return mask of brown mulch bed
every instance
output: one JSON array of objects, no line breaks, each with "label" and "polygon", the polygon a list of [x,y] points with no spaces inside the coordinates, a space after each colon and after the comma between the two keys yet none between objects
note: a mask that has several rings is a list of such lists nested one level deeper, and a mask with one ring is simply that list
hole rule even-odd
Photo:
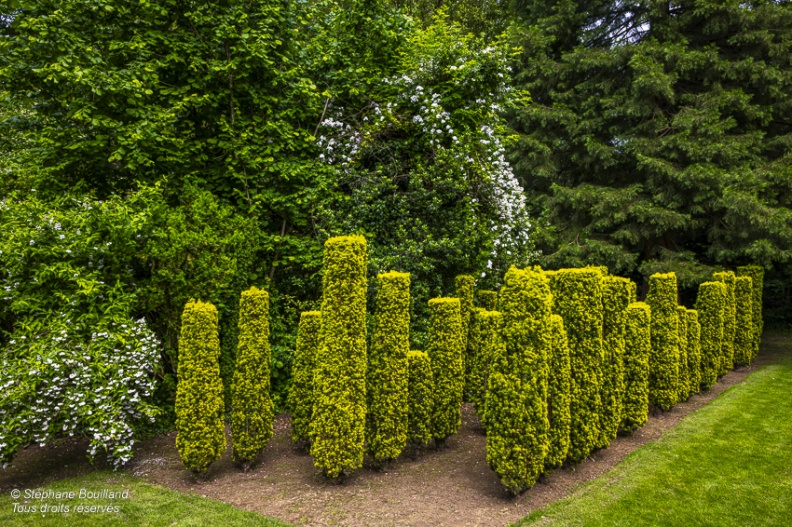
[{"label": "brown mulch bed", "polygon": [[[134,459],[127,471],[152,483],[217,499],[237,507],[280,519],[297,526],[401,527],[486,526],[504,526],[539,508],[565,497],[582,484],[604,473],[640,446],[655,440],[687,415],[711,401],[731,386],[742,381],[752,370],[774,361],[776,354],[763,352],[750,368],[741,368],[727,374],[710,390],[676,406],[670,411],[651,415],[648,424],[629,436],[619,437],[607,448],[597,452],[580,465],[559,469],[544,478],[530,490],[515,498],[507,495],[486,463],[485,438],[476,416],[469,405],[463,406],[463,424],[458,434],[449,439],[443,449],[423,452],[414,459],[408,456],[379,471],[368,469],[358,470],[339,485],[326,482],[313,466],[311,457],[295,447],[290,441],[288,415],[279,415],[276,420],[274,436],[257,465],[248,472],[243,472],[231,462],[229,449],[221,460],[212,465],[205,481],[196,482],[181,464],[175,445],[175,433],[159,436],[138,445]],[[72,441],[44,447],[32,447],[20,453],[12,466],[0,473],[0,493],[12,488],[31,488],[64,478],[77,476],[105,466],[91,466],[85,459],[85,441]]]}]

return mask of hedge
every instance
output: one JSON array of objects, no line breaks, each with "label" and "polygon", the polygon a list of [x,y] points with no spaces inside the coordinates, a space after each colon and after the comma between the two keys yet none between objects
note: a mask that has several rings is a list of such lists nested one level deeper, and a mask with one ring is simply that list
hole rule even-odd
[{"label": "hedge", "polygon": [[408,429],[408,372],[407,355],[410,350],[409,338],[410,320],[410,277],[408,273],[389,272],[378,275],[378,289],[375,307],[375,323],[368,360],[367,387],[368,403],[366,425],[366,441],[368,450],[376,465],[397,458],[406,444]]},{"label": "hedge", "polygon": [[307,442],[310,438],[310,425],[313,411],[314,397],[314,377],[315,360],[320,348],[319,334],[320,334],[321,315],[319,311],[302,312],[299,323],[292,370],[292,382],[288,397],[288,402],[291,413],[291,437],[294,442]]},{"label": "hedge", "polygon": [[687,382],[687,393],[688,397],[698,392],[701,385],[701,364],[702,358],[700,344],[700,337],[701,327],[698,320],[698,311],[687,308],[686,313],[688,363]]},{"label": "hedge", "polygon": [[236,362],[232,384],[232,408],[231,412],[232,454],[233,461],[247,465],[253,462],[260,451],[262,451],[273,434],[274,408],[270,393],[270,373],[271,351],[270,347],[269,298],[267,291],[252,287],[248,290],[242,292],[240,300]]},{"label": "hedge", "polygon": [[474,378],[474,372],[481,348],[481,321],[479,314],[485,310],[479,307],[473,307],[471,311],[468,329],[468,337],[464,360],[465,372],[465,387],[463,397],[464,401],[472,402],[472,393],[475,389],[474,384],[476,381]]},{"label": "hedge", "polygon": [[470,356],[473,352],[469,347],[468,342],[472,312],[474,308],[475,286],[475,281],[472,275],[459,275],[455,277],[455,288],[456,296],[460,301],[460,305],[462,325],[463,360],[463,364],[465,375],[465,382],[464,393],[467,393],[469,385],[467,383],[470,373]]},{"label": "hedge", "polygon": [[183,463],[195,476],[205,473],[211,463],[220,458],[226,448],[226,438],[224,430],[224,410],[223,391],[219,363],[220,346],[218,334],[218,311],[212,304],[191,299],[185,306],[182,316],[180,337],[178,345],[179,359],[177,392],[175,401],[176,427],[176,445]]},{"label": "hedge", "polygon": [[365,238],[360,235],[329,238],[324,245],[323,297],[321,307],[320,351],[315,364],[313,418],[310,426],[311,452],[315,464],[328,478],[336,478],[350,470],[360,467],[363,463],[366,407],[366,339],[367,247]]},{"label": "hedge", "polygon": [[735,283],[735,297],[736,311],[735,330],[734,353],[734,366],[744,366],[749,365],[753,357],[752,349],[754,340],[753,337],[754,330],[753,315],[753,289],[752,278],[749,276],[737,276]]},{"label": "hedge", "polygon": [[718,374],[721,368],[721,352],[724,328],[724,315],[726,300],[726,286],[721,282],[705,282],[699,285],[696,307],[701,328],[700,333],[701,363],[700,374],[701,388],[710,388],[717,380]]},{"label": "hedge", "polygon": [[571,397],[570,358],[567,337],[562,318],[558,315],[551,315],[550,322],[550,329],[552,344],[551,351],[548,361],[549,368],[547,405],[549,426],[548,437],[548,451],[545,461],[545,468],[550,469],[561,466],[568,454],[570,439],[570,409]]},{"label": "hedge", "polygon": [[552,348],[550,319],[552,300],[548,279],[540,269],[520,270],[511,266],[505,276],[500,298],[503,321],[502,333],[505,346],[505,356],[495,363],[486,398],[487,448],[487,461],[508,491],[516,494],[532,486],[544,471],[544,463],[548,450],[548,357]]},{"label": "hedge", "polygon": [[680,380],[680,358],[678,328],[677,299],[677,279],[674,273],[656,274],[651,276],[649,280],[649,290],[645,301],[651,307],[651,331],[652,351],[650,355],[649,392],[649,402],[661,410],[668,410],[676,404],[681,387]]},{"label": "hedge", "polygon": [[594,450],[601,441],[602,434],[600,427],[601,399],[600,400],[602,357],[602,274],[597,268],[585,268],[581,269],[563,269],[546,275],[550,276],[554,303],[554,313],[559,314],[563,319],[567,334],[570,351],[571,383],[571,402],[570,409],[571,419],[569,459],[574,462],[582,462]]},{"label": "hedge", "polygon": [[502,316],[500,312],[479,309],[474,313],[475,327],[477,331],[477,350],[471,372],[470,393],[470,400],[481,420],[482,424],[486,430],[486,409],[485,402],[488,380],[493,364],[497,361],[502,359],[505,353],[505,349],[501,333],[502,327]]},{"label": "hedge", "polygon": [[726,299],[724,315],[724,329],[721,353],[720,369],[718,375],[723,376],[734,368],[734,346],[736,326],[735,280],[736,280],[735,274],[731,271],[713,273],[713,280],[723,282],[726,286]]},{"label": "hedge", "polygon": [[647,423],[648,415],[649,393],[649,366],[651,351],[651,309],[649,305],[643,302],[634,302],[627,307],[625,318],[625,344],[624,367],[625,390],[623,402],[623,413],[620,428],[627,432],[631,432]]},{"label": "hedge", "polygon": [[679,378],[677,396],[677,402],[686,401],[690,394],[688,393],[689,379],[688,348],[687,309],[683,306],[677,306],[678,328],[679,369]]},{"label": "hedge", "polygon": [[757,265],[742,266],[737,268],[737,274],[740,276],[750,276],[752,279],[752,298],[753,302],[752,309],[752,316],[754,329],[753,336],[753,342],[751,360],[757,356],[759,349],[763,328],[762,305],[763,289],[764,269]]},{"label": "hedge", "polygon": [[479,307],[489,311],[495,311],[497,307],[498,294],[496,291],[486,290],[479,290],[477,293],[478,303]]},{"label": "hedge", "polygon": [[623,412],[622,408],[625,389],[624,380],[625,326],[626,310],[629,305],[636,301],[636,285],[629,279],[612,276],[603,276],[603,360],[601,398],[602,402],[601,421],[600,425],[602,436],[599,446],[607,446],[617,435]]},{"label": "hedge", "polygon": [[433,435],[432,424],[434,393],[434,386],[431,362],[428,355],[424,352],[412,350],[407,354],[408,364],[408,443],[414,447],[425,447],[432,441]]},{"label": "hedge", "polygon": [[433,437],[439,445],[448,437],[456,433],[461,423],[461,407],[464,383],[462,325],[460,303],[459,298],[437,298],[429,300],[430,320],[427,353],[431,362],[435,391],[435,398],[432,417]]}]

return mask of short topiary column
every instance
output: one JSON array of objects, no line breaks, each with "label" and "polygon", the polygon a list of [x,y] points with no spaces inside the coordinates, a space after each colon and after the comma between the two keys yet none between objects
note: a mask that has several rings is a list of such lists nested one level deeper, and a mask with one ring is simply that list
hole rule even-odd
[{"label": "short topiary column", "polygon": [[679,360],[678,322],[677,305],[677,279],[674,273],[656,274],[651,276],[649,280],[649,291],[645,302],[651,307],[651,331],[652,351],[650,356],[649,401],[656,407],[663,410],[669,410],[677,402],[680,389]]},{"label": "short topiary column", "polygon": [[469,398],[481,420],[482,425],[486,428],[485,398],[487,389],[488,380],[493,364],[502,358],[505,352],[501,331],[502,327],[502,317],[501,312],[480,310],[474,312],[477,345],[471,374]]},{"label": "short topiary column", "polygon": [[733,369],[734,365],[734,344],[736,329],[735,274],[731,271],[713,273],[713,280],[722,282],[726,287],[726,300],[724,306],[724,325],[719,375],[720,376],[724,375]]},{"label": "short topiary column", "polygon": [[687,321],[687,338],[688,360],[688,368],[687,379],[688,385],[687,389],[688,397],[695,394],[700,390],[701,382],[701,359],[700,337],[701,327],[698,318],[698,313],[696,310],[686,309]]},{"label": "short topiary column", "polygon": [[424,447],[430,444],[433,439],[432,423],[434,403],[434,386],[432,369],[429,357],[426,353],[412,349],[408,354],[408,369],[409,373],[408,380],[408,443],[414,448]]},{"label": "short topiary column", "polygon": [[724,331],[724,317],[726,298],[726,286],[721,282],[706,282],[699,285],[696,308],[701,329],[700,334],[701,363],[700,376],[702,388],[709,388],[715,384],[720,370],[722,343]]},{"label": "short topiary column", "polygon": [[621,423],[621,429],[627,432],[631,432],[647,423],[648,415],[649,393],[648,381],[649,377],[649,358],[651,354],[651,307],[647,304],[640,301],[629,305],[626,312],[625,329],[625,344],[624,367],[625,392],[623,402],[623,415]]},{"label": "short topiary column", "polygon": [[495,311],[497,307],[498,294],[496,291],[486,290],[479,290],[477,293],[478,305],[482,308],[489,311]]},{"label": "short topiary column", "polygon": [[752,316],[754,328],[751,360],[757,356],[759,349],[763,327],[762,305],[763,289],[764,269],[757,265],[742,266],[737,268],[737,274],[740,276],[750,276],[752,279]]},{"label": "short topiary column", "polygon": [[687,310],[684,306],[677,306],[678,324],[679,369],[679,374],[677,398],[677,402],[685,401],[689,396],[689,364]]},{"label": "short topiary column", "polygon": [[551,315],[551,322],[550,326],[552,346],[548,362],[549,369],[547,402],[549,427],[548,436],[548,453],[545,459],[545,465],[546,469],[556,468],[562,465],[568,454],[570,439],[570,427],[571,423],[570,412],[571,397],[570,358],[567,337],[562,318],[558,315]]},{"label": "short topiary column", "polygon": [[430,319],[427,353],[430,359],[434,380],[435,398],[432,421],[434,438],[438,444],[442,444],[448,437],[456,433],[461,423],[461,408],[464,383],[462,327],[460,300],[456,298],[437,298],[429,301]]},{"label": "short topiary column", "polygon": [[313,412],[314,396],[314,378],[315,359],[318,354],[320,345],[319,335],[320,333],[321,315],[319,311],[302,312],[299,323],[297,338],[292,369],[292,382],[288,397],[288,402],[291,413],[291,437],[294,442],[308,442],[310,438],[310,425]]},{"label": "short topiary column", "polygon": [[737,276],[735,283],[735,301],[736,307],[735,330],[734,353],[734,366],[744,366],[749,365],[753,357],[752,349],[754,341],[753,336],[754,331],[753,314],[753,300],[752,296],[753,290],[752,278],[749,276]]}]

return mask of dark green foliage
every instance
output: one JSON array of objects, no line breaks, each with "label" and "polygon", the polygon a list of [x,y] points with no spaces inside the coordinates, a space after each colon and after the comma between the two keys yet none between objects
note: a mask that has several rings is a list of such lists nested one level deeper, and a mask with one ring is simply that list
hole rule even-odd
[{"label": "dark green foliage", "polygon": [[689,374],[690,366],[689,361],[687,315],[687,309],[683,306],[677,306],[678,326],[679,371],[677,397],[677,402],[685,401],[690,394],[688,392],[689,384]]},{"label": "dark green foliage", "polygon": [[409,351],[410,303],[410,275],[406,273],[391,272],[378,275],[378,289],[375,306],[375,322],[368,359],[367,386],[368,403],[366,421],[366,441],[368,449],[376,464],[397,458],[406,444],[408,432],[408,370],[407,355]]},{"label": "dark green foliage", "polygon": [[649,281],[649,291],[646,298],[646,303],[651,307],[651,329],[652,351],[650,358],[649,393],[649,402],[661,410],[668,410],[676,403],[680,387],[680,377],[679,373],[680,363],[677,304],[677,281],[675,273],[653,274]]},{"label": "dark green foliage", "polygon": [[294,442],[309,441],[310,435],[310,424],[312,416],[314,400],[314,373],[315,363],[320,347],[320,340],[321,314],[318,310],[301,313],[292,370],[292,379],[291,388],[288,395],[288,402],[291,413],[291,437]]},{"label": "dark green foliage", "polygon": [[176,445],[185,467],[196,475],[205,473],[209,465],[220,457],[226,449],[223,414],[224,410],[219,364],[218,313],[212,304],[191,300],[185,305],[182,317],[179,351],[181,358],[178,371],[178,386],[175,403],[176,421]]},{"label": "dark green foliage", "polygon": [[456,298],[460,299],[462,327],[463,355],[463,363],[465,374],[465,393],[468,389],[468,381],[470,374],[473,350],[470,349],[468,342],[469,334],[469,330],[472,314],[475,293],[474,289],[475,285],[475,281],[473,277],[468,275],[459,275],[455,277],[455,284]]},{"label": "dark green foliage", "polygon": [[477,330],[477,345],[471,374],[469,398],[486,429],[486,392],[490,373],[494,364],[503,358],[505,352],[502,334],[502,316],[499,311],[474,310],[474,326]]},{"label": "dark green foliage", "polygon": [[704,282],[699,287],[696,305],[700,325],[701,373],[700,379],[702,388],[709,388],[716,382],[721,366],[722,343],[724,331],[724,314],[726,310],[726,286],[721,282]]},{"label": "dark green foliage", "polygon": [[754,328],[752,354],[751,359],[755,358],[758,354],[760,345],[763,328],[762,303],[765,271],[763,267],[756,265],[749,265],[747,266],[738,267],[737,274],[741,276],[750,276],[752,279],[753,292],[752,297],[753,301],[752,314]]},{"label": "dark green foliage", "polygon": [[701,331],[697,310],[688,309],[686,314],[687,318],[687,339],[688,361],[688,371],[687,376],[688,384],[687,391],[688,397],[699,392],[701,386],[702,372],[701,368],[702,360],[700,339]]},{"label": "dark green foliage", "polygon": [[327,239],[325,246],[322,307],[321,312],[320,349],[314,369],[314,405],[310,429],[311,451],[315,466],[322,469],[327,477],[334,478],[361,466],[363,461],[366,407],[366,340],[367,244],[363,236],[344,236]]},{"label": "dark green foliage", "polygon": [[434,399],[434,386],[432,368],[428,355],[424,352],[412,350],[407,354],[409,374],[408,387],[409,396],[408,415],[408,443],[416,448],[426,446],[433,440],[432,422]]},{"label": "dark green foliage", "polygon": [[432,419],[432,428],[433,438],[441,443],[450,436],[456,433],[461,423],[461,409],[464,381],[461,311],[459,298],[437,298],[429,301],[430,316],[429,335],[429,347],[427,354],[431,362],[434,384],[434,403]]},{"label": "dark green foliage", "polygon": [[552,273],[546,273],[550,276],[554,305],[553,312],[563,317],[570,350],[571,380],[571,421],[569,458],[572,462],[579,463],[588,457],[601,441],[600,416],[602,405],[600,396],[602,372],[602,275],[598,269],[565,269]]},{"label": "dark green foliage", "polygon": [[647,303],[637,302],[629,305],[626,313],[625,330],[625,354],[624,358],[625,376],[625,390],[621,428],[627,432],[631,432],[644,425],[648,418],[649,392],[649,364],[651,352],[651,308]]},{"label": "dark green foliage", "polygon": [[274,410],[270,393],[270,359],[269,294],[264,290],[254,287],[242,293],[240,301],[238,348],[232,387],[231,431],[232,435],[232,457],[234,461],[247,465],[254,461],[259,452],[263,450],[273,433]]},{"label": "dark green foliage", "polygon": [[570,415],[571,393],[570,358],[567,337],[562,318],[558,315],[551,315],[551,322],[550,327],[552,342],[551,352],[548,361],[549,370],[547,403],[549,427],[548,436],[548,451],[545,461],[545,469],[551,469],[561,466],[568,454],[570,439]]},{"label": "dark green foliage", "polygon": [[602,400],[601,425],[602,438],[599,446],[607,446],[612,439],[616,437],[622,419],[623,411],[622,407],[625,390],[624,372],[625,332],[626,309],[632,303],[636,301],[636,284],[628,279],[609,275],[603,277],[603,360],[601,398]]},{"label": "dark green foliage", "polygon": [[724,272],[718,272],[713,274],[713,280],[723,282],[726,287],[726,299],[724,315],[724,327],[719,375],[720,376],[724,375],[734,368],[734,345],[736,326],[735,275],[731,270]]},{"label": "dark green foliage", "polygon": [[490,290],[479,290],[477,293],[478,305],[482,308],[489,311],[495,311],[497,307],[498,292]]},{"label": "dark green foliage", "polygon": [[753,357],[754,332],[753,309],[753,279],[749,276],[737,276],[735,282],[735,300],[736,312],[735,329],[734,352],[734,366],[744,366],[749,365]]}]

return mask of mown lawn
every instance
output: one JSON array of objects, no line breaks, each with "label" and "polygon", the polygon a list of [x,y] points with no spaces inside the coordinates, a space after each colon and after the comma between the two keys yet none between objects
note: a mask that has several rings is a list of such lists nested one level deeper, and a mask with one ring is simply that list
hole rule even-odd
[{"label": "mown lawn", "polygon": [[[84,488],[89,491],[101,491],[105,488],[114,493],[129,489],[129,497],[113,499],[65,499],[25,500],[23,495],[20,499],[13,499],[9,493],[0,498],[0,525],[7,527],[48,527],[52,526],[99,527],[133,526],[138,527],[186,526],[193,527],[289,527],[285,523],[250,512],[240,510],[221,502],[194,495],[182,493],[147,483],[133,476],[102,471],[66,480],[41,488],[41,490],[79,491]],[[14,503],[21,505],[26,501],[25,507],[37,506],[39,511],[43,503],[68,506],[71,512],[65,513],[14,512]],[[75,512],[75,508],[80,505],[107,507],[117,507],[118,511]]]},{"label": "mown lawn", "polygon": [[610,472],[584,486],[570,497],[531,514],[516,524],[521,527],[532,525],[553,526],[630,526],[696,527],[701,526],[735,527],[784,526],[792,525],[792,333],[777,333],[764,340],[768,351],[781,355],[778,361],[755,372],[704,408],[689,416],[659,440],[636,451]]}]

